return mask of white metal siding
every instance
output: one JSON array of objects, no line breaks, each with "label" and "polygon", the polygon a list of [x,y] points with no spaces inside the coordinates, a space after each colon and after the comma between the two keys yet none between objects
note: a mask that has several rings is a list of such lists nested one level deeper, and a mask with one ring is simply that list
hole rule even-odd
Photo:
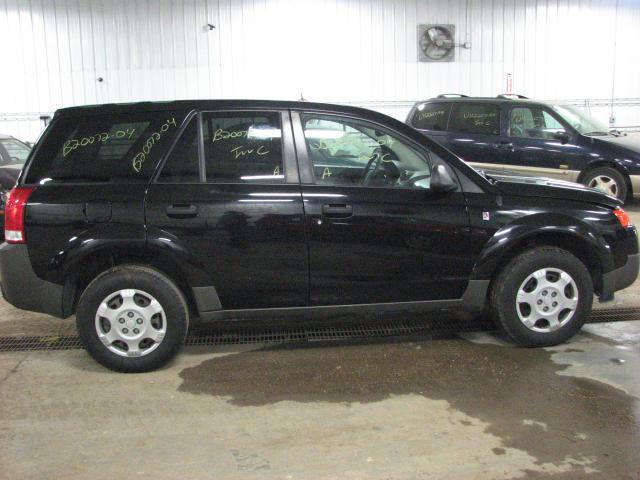
[{"label": "white metal siding", "polygon": [[[605,121],[611,112],[606,100],[619,99],[614,110],[618,125],[640,125],[640,2],[633,0],[171,0],[0,0],[0,36],[2,72],[0,79],[0,131],[33,140],[42,128],[38,116],[66,105],[182,98],[268,98],[297,99],[302,93],[306,99],[363,104],[402,118],[412,101],[445,92],[492,96],[505,91],[506,73],[513,73],[513,91],[542,99],[599,99],[606,104],[593,111]],[[455,63],[418,63],[416,30],[419,23],[455,23],[457,42],[471,42],[471,49],[457,48]],[[208,31],[207,22],[216,26]]]}]

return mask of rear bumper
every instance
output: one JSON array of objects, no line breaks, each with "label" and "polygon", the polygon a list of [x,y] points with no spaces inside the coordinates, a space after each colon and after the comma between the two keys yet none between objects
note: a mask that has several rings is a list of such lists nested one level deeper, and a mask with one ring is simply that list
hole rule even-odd
[{"label": "rear bumper", "polygon": [[628,255],[627,262],[622,266],[610,272],[603,274],[602,279],[602,292],[600,296],[600,301],[602,302],[612,300],[614,292],[625,288],[633,284],[638,276],[640,265],[640,254],[633,254]]},{"label": "rear bumper", "polygon": [[48,282],[39,278],[32,269],[26,245],[2,243],[0,247],[0,285],[4,298],[11,304],[20,309],[43,313],[63,318],[63,286]]}]

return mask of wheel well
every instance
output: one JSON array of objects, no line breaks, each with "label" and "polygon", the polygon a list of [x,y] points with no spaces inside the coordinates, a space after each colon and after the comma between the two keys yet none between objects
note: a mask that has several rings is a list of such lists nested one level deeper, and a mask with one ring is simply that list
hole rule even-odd
[{"label": "wheel well", "polygon": [[627,188],[627,196],[634,194],[629,176],[625,170],[615,162],[603,161],[599,161],[588,165],[579,175],[576,181],[579,183],[583,183],[584,179],[588,173],[597,168],[604,168],[602,167],[612,168],[620,173],[624,177]]},{"label": "wheel well", "polygon": [[141,265],[155,269],[162,273],[175,282],[186,298],[191,315],[197,312],[195,300],[186,276],[176,264],[144,250],[129,249],[125,252],[118,249],[103,249],[87,256],[68,277],[65,287],[69,293],[65,305],[68,314],[75,313],[77,303],[80,297],[90,282],[103,272],[115,266],[128,264]]},{"label": "wheel well", "polygon": [[[585,266],[591,275],[594,289],[594,292],[600,293],[602,282],[602,275],[601,266],[596,253],[592,247],[585,241],[575,236],[568,234],[545,233],[526,238],[512,246],[509,250],[505,252],[497,266],[496,272],[501,272],[512,259],[524,252],[540,246],[551,246],[563,249],[571,253],[579,259]],[[494,275],[490,287],[491,288],[497,275]]]}]

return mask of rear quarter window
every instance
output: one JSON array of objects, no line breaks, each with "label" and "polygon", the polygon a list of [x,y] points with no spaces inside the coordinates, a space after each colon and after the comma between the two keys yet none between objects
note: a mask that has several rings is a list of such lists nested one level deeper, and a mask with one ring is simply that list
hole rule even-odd
[{"label": "rear quarter window", "polygon": [[452,108],[449,124],[449,131],[479,134],[498,135],[500,131],[499,118],[499,106],[494,104],[468,103],[455,103]]},{"label": "rear quarter window", "polygon": [[45,136],[36,156],[28,168],[25,183],[96,182],[145,182],[149,180],[159,160],[173,140],[187,112],[140,112],[123,114],[62,117],[54,121],[49,132]]},{"label": "rear quarter window", "polygon": [[415,128],[425,130],[429,130],[442,131],[446,130],[448,120],[451,107],[450,103],[426,103],[417,106],[415,111],[412,116],[411,121],[411,125]]}]

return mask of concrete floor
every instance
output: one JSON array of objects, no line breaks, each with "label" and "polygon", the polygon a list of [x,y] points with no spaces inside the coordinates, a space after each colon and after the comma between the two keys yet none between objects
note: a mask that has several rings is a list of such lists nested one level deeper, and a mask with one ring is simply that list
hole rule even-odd
[{"label": "concrete floor", "polygon": [[[568,344],[546,349],[517,349],[488,333],[430,340],[365,340],[317,345],[187,348],[166,368],[149,374],[127,375],[112,373],[93,362],[84,351],[0,353],[0,479],[111,479],[116,477],[171,479],[492,479],[532,478],[573,479],[640,479],[640,321],[589,325]],[[16,310],[0,300],[0,335],[55,335],[73,333],[73,322]],[[640,281],[610,303],[602,306],[640,306]],[[640,224],[640,206],[631,206],[636,224]]]}]

